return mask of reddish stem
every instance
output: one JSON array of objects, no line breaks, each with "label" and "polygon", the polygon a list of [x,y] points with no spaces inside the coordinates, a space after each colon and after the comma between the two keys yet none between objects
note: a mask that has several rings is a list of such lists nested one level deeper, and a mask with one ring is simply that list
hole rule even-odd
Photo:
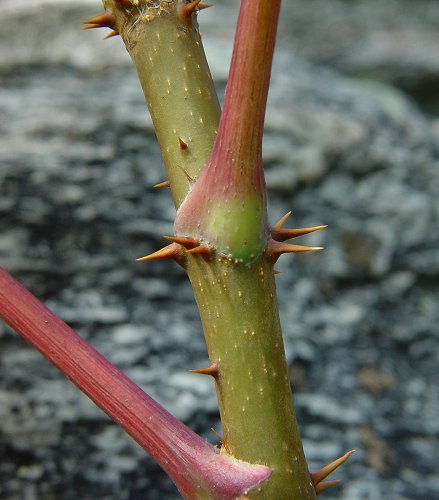
[{"label": "reddish stem", "polygon": [[242,162],[249,163],[250,159],[261,163],[261,152],[263,128],[266,106],[281,0],[242,0],[238,19],[231,64],[225,97],[224,105],[219,125],[218,136],[211,158],[215,158],[217,164],[230,164],[230,158],[236,166]]},{"label": "reddish stem", "polygon": [[224,107],[220,120],[218,133],[210,157],[193,187],[178,210],[174,228],[175,234],[181,236],[191,236],[208,244],[221,253],[249,262],[258,257],[262,252],[268,237],[265,184],[263,171],[261,150],[264,119],[281,0],[242,0],[237,26],[229,78],[227,85]]},{"label": "reddish stem", "polygon": [[144,392],[45,306],[2,268],[0,268],[0,317],[38,350],[69,378],[82,391],[115,421],[157,461],[172,479],[181,493],[188,498],[195,498],[202,492],[207,493],[213,498],[235,498],[258,484],[271,474],[269,469],[240,462],[218,453],[217,449],[205,441],[174,417]]}]

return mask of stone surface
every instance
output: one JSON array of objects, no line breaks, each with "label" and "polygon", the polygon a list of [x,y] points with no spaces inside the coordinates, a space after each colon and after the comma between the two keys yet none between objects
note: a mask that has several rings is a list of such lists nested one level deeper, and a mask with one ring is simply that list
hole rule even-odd
[{"label": "stone surface", "polygon": [[[412,89],[437,76],[437,50],[402,49],[402,32],[436,46],[437,2],[388,2],[302,1],[285,3],[267,115],[264,148],[271,222],[293,209],[292,226],[328,224],[326,231],[307,236],[302,242],[325,245],[324,253],[284,257],[279,261],[278,292],[296,405],[310,467],[313,471],[350,448],[358,451],[338,474],[346,483],[325,497],[362,500],[438,498],[439,395],[437,388],[439,346],[438,269],[439,128],[434,108],[438,94],[424,91],[420,100]],[[212,383],[187,372],[208,363],[201,330],[190,287],[181,269],[169,263],[139,264],[134,259],[162,246],[161,235],[171,233],[174,210],[168,192],[149,187],[164,179],[159,151],[133,69],[119,40],[100,41],[102,33],[78,31],[80,21],[98,12],[100,2],[39,0],[31,3],[24,1],[4,1],[0,27],[0,262],[121,369],[191,427],[215,443],[212,426],[220,432]],[[172,485],[144,453],[38,354],[0,324],[0,498],[7,500],[60,499],[177,499]],[[226,0],[203,13],[206,47],[220,91],[224,88],[237,2]],[[376,70],[381,63],[387,68],[385,78]],[[404,75],[417,76],[412,87]]]}]

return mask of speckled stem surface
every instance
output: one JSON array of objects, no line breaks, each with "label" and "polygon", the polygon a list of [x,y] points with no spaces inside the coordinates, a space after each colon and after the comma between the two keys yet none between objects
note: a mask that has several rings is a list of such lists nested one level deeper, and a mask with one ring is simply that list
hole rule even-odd
[{"label": "speckled stem surface", "polygon": [[259,490],[249,493],[251,498],[304,500],[315,498],[314,488],[311,483],[294,412],[289,379],[278,313],[272,263],[264,256],[249,266],[219,256],[206,263],[201,258],[188,257],[187,268],[199,308],[211,362],[218,364],[219,372],[215,380],[224,435],[223,447],[226,452],[248,462],[268,465],[273,471],[272,476]]},{"label": "speckled stem surface", "polygon": [[[186,19],[178,17],[178,6],[180,2],[141,2],[140,7],[127,11],[118,7],[114,0],[104,0],[105,8],[113,14],[116,20],[116,26],[136,67],[138,75],[152,119],[160,146],[165,166],[172,188],[175,205],[179,206],[190,188],[192,181],[197,178],[210,154],[216,136],[220,113],[220,107],[206,59],[199,32],[195,13]],[[158,6],[153,9],[145,4]],[[166,5],[160,10],[160,4]]]}]

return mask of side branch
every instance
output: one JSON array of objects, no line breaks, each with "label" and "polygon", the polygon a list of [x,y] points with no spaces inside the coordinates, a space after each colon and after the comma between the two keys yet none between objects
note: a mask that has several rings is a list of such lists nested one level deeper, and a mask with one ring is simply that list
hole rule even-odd
[{"label": "side branch", "polygon": [[172,479],[181,493],[187,498],[234,498],[253,488],[270,476],[271,471],[266,467],[239,462],[223,455],[174,417],[144,392],[38,300],[25,288],[4,270],[0,267],[0,317],[38,350],[70,379],[82,391],[114,420],[158,462]]},{"label": "side branch", "polygon": [[222,140],[221,150],[232,150],[235,155],[260,154],[267,98],[281,2],[280,0],[242,0],[239,14],[232,58],[224,104],[218,135]]},{"label": "side branch", "polygon": [[268,239],[265,185],[262,163],[261,146],[266,103],[281,0],[242,0],[235,39],[229,79],[227,84],[224,107],[220,120],[219,129],[210,157],[199,178],[178,210],[174,227],[175,235],[193,237],[216,249],[220,253],[246,263],[253,262],[261,255]]}]

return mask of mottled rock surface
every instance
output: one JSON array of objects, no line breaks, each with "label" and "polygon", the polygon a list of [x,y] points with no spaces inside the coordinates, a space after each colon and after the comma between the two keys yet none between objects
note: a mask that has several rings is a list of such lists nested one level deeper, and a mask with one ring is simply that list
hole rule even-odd
[{"label": "mottled rock surface", "polygon": [[[437,389],[439,345],[439,239],[439,128],[437,115],[439,59],[437,1],[297,1],[284,3],[264,140],[264,153],[272,223],[290,209],[294,226],[329,224],[327,231],[305,237],[308,243],[326,246],[320,255],[285,257],[279,261],[278,289],[288,357],[298,416],[311,469],[316,469],[352,447],[358,451],[338,475],[345,484],[325,497],[359,500],[439,498],[439,393]],[[159,150],[136,78],[120,40],[99,41],[102,33],[79,31],[80,21],[98,12],[99,1],[33,1],[3,1],[0,22],[0,262],[97,348],[179,418],[215,443],[210,427],[219,428],[212,382],[187,372],[208,362],[190,287],[182,270],[170,263],[138,264],[134,259],[160,247],[162,234],[171,233],[174,209],[168,192],[149,187],[164,179]],[[133,442],[18,336],[0,324],[0,498],[7,500],[170,499],[178,497],[169,481]],[[200,16],[208,54],[221,93],[224,88],[237,2],[223,0]]]}]

